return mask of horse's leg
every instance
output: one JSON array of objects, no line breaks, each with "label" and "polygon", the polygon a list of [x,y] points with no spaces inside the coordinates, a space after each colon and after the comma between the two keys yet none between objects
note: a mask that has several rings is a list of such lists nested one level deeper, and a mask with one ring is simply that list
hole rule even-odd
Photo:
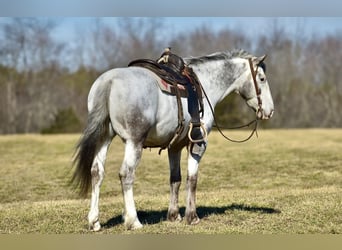
[{"label": "horse's leg", "polygon": [[188,162],[187,183],[187,187],[186,185],[187,193],[186,206],[185,217],[188,224],[197,224],[200,220],[196,212],[196,190],[197,184],[198,168],[200,160],[205,151],[206,147],[206,142],[191,144],[188,149]]},{"label": "horse's leg", "polygon": [[141,157],[142,151],[142,147],[141,143],[135,143],[130,140],[126,140],[124,160],[121,167],[119,175],[121,181],[123,196],[124,204],[125,208],[123,216],[125,225],[127,229],[137,229],[142,227],[142,225],[138,219],[133,195],[133,187],[135,172],[137,166]]},{"label": "horse's leg", "polygon": [[95,231],[99,231],[101,227],[99,220],[99,199],[100,189],[104,176],[104,169],[106,158],[107,153],[111,140],[105,142],[95,157],[91,170],[92,182],[92,188],[90,208],[88,215],[89,228]]},{"label": "horse's leg", "polygon": [[175,150],[169,149],[168,152],[170,171],[170,202],[168,210],[167,219],[171,221],[181,221],[182,219],[179,213],[178,199],[179,189],[179,188],[181,184],[181,171],[180,164],[181,154],[181,150]]}]

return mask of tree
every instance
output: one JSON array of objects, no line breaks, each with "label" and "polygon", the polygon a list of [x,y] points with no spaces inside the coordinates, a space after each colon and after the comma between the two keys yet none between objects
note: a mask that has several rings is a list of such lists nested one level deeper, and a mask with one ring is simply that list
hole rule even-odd
[{"label": "tree", "polygon": [[47,124],[53,117],[49,115],[55,111],[55,101],[60,99],[54,95],[59,93],[54,91],[56,82],[58,82],[59,74],[58,56],[64,45],[53,40],[51,34],[53,27],[52,23],[33,18],[14,18],[8,23],[4,24],[3,29],[4,39],[1,44],[1,61],[4,67],[8,67],[2,83],[5,87],[6,91],[3,93],[6,104],[7,111],[1,113],[4,115],[3,120],[8,121],[3,126],[1,130],[5,133],[32,132]]},{"label": "tree", "polygon": [[[268,54],[266,62],[268,81],[270,85],[275,105],[275,116],[263,126],[272,127],[342,127],[342,118],[339,114],[342,103],[342,75],[341,71],[342,45],[341,32],[324,36],[306,36],[305,27],[305,19],[299,19],[295,31],[291,33],[280,19],[275,19],[268,24],[267,33],[251,39],[240,30],[234,30],[227,27],[217,31],[206,25],[184,32],[176,32],[167,28],[161,18],[120,18],[108,23],[106,19],[97,19],[91,27],[76,30],[75,40],[67,44],[59,42],[54,38],[53,33],[58,24],[43,18],[13,18],[0,24],[0,90],[0,133],[19,133],[38,132],[57,123],[56,118],[66,117],[64,112],[72,110],[75,119],[70,120],[75,126],[77,120],[84,124],[87,117],[87,95],[92,84],[101,73],[114,67],[124,67],[132,60],[139,58],[157,59],[165,47],[171,46],[174,52],[184,57],[197,56],[238,48],[244,49],[258,56]],[[253,113],[239,96],[231,95],[215,108],[220,122],[225,126],[234,126],[248,122]]]}]

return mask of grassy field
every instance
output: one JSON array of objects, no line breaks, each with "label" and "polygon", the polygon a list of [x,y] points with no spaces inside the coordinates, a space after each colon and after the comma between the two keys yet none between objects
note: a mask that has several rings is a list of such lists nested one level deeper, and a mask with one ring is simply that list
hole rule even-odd
[{"label": "grassy field", "polygon": [[[218,133],[214,132],[209,136],[209,146],[200,166],[197,201],[198,211],[201,221],[197,226],[188,226],[184,222],[172,223],[165,220],[168,204],[169,193],[167,155],[165,150],[159,157],[157,149],[146,149],[136,174],[135,193],[136,203],[140,220],[145,225],[143,229],[135,231],[126,231],[121,222],[121,214],[123,205],[118,175],[118,171],[123,155],[123,146],[118,138],[113,141],[107,160],[106,176],[102,189],[100,203],[100,221],[104,229],[98,233],[133,234],[149,233],[164,234],[204,233],[209,234],[247,234],[256,233],[269,234],[292,233],[342,233],[342,130],[313,130],[259,130],[259,137],[242,144],[227,143]],[[80,135],[14,135],[0,137],[0,233],[89,233],[86,220],[90,199],[79,199],[76,192],[67,185],[72,172],[71,163],[75,145]],[[180,194],[181,213],[184,214],[186,161],[184,152],[182,162],[183,181]],[[246,135],[246,131],[228,132],[233,138],[241,138]]]}]

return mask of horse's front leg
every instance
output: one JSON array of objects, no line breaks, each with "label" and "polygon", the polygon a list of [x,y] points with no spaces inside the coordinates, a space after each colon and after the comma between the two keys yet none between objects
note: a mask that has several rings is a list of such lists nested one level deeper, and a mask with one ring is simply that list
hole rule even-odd
[{"label": "horse's front leg", "polygon": [[179,221],[183,220],[179,213],[178,198],[179,194],[179,190],[181,183],[181,170],[180,166],[181,154],[181,150],[168,149],[168,153],[170,170],[170,202],[168,210],[167,219],[170,221]]},{"label": "horse's front leg", "polygon": [[188,162],[187,183],[187,187],[186,185],[187,193],[185,216],[187,223],[193,225],[199,223],[200,220],[197,214],[196,209],[196,192],[198,172],[198,168],[200,160],[204,153],[206,149],[207,144],[205,141],[200,143],[191,144],[188,148]]}]

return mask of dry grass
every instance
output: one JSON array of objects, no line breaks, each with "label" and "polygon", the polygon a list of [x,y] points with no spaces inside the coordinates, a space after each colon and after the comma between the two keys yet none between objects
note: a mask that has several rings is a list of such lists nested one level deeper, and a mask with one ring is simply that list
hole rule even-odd
[{"label": "dry grass", "polygon": [[[135,190],[138,214],[145,227],[138,231],[126,231],[121,223],[122,199],[117,172],[123,156],[123,147],[118,139],[114,140],[108,158],[106,176],[102,189],[100,206],[101,220],[104,228],[100,233],[138,234],[143,233],[205,233],[209,234],[226,233],[264,233],[268,234],[289,233],[342,233],[342,198],[341,194],[342,180],[342,130],[265,130],[259,132],[259,139],[255,139],[243,144],[234,144],[226,142],[214,131],[209,138],[209,146],[200,166],[197,203],[199,216],[203,219],[197,226],[188,226],[183,223],[172,223],[165,221],[169,192],[168,179],[167,152],[158,157],[157,150],[145,150],[142,161],[137,171]],[[0,178],[0,233],[88,233],[86,217],[90,200],[79,200],[76,194],[67,184],[71,174],[71,163],[74,147],[80,135],[55,135],[51,136],[33,135],[0,136],[0,153],[1,157]],[[184,178],[180,200],[181,212],[184,213],[185,185]],[[228,132],[233,137],[243,137],[246,132]],[[185,151],[182,170],[186,173]]]}]

